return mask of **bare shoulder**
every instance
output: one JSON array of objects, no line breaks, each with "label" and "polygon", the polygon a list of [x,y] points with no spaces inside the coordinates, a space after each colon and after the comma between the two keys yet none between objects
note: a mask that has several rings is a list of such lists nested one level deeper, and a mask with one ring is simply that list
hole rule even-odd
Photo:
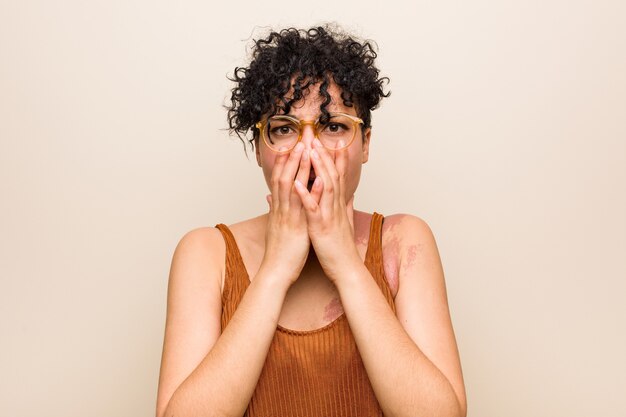
[{"label": "bare shoulder", "polygon": [[[189,252],[197,263],[208,265],[219,266],[219,286],[221,294],[224,290],[226,270],[226,244],[224,234],[216,227],[199,227],[188,232],[181,240],[179,246],[183,252]],[[229,230],[242,257],[247,270],[254,271],[260,261],[258,254],[263,253],[264,245],[264,229],[267,219],[267,213],[258,216],[246,219],[230,224],[224,224]]]},{"label": "bare shoulder", "polygon": [[188,251],[189,250],[194,251],[201,250],[199,251],[210,249],[212,253],[221,248],[224,250],[225,246],[222,234],[216,227],[207,227],[198,227],[187,232],[183,235],[178,243],[176,250]]},{"label": "bare shoulder", "polygon": [[398,213],[385,216],[385,220],[383,224],[383,231],[385,227],[392,232],[398,237],[404,237],[412,235],[415,233],[430,233],[430,227],[424,219],[416,215],[405,213]]},{"label": "bare shoulder", "polygon": [[194,302],[205,305],[207,299],[220,300],[225,266],[225,256],[226,246],[221,232],[215,227],[199,227],[186,232],[180,239],[174,251],[170,268],[168,288],[168,310],[175,302],[190,305]]},{"label": "bare shoulder", "polygon": [[426,246],[431,245],[436,245],[433,233],[427,222],[422,218],[413,214],[401,213],[386,216],[383,225],[383,236],[387,235],[387,239],[397,243],[397,248],[404,261],[414,260],[415,254]]},{"label": "bare shoulder", "polygon": [[405,268],[408,262],[415,262],[416,253],[424,242],[432,239],[432,233],[427,223],[421,218],[412,214],[402,213],[395,213],[397,214],[385,215],[382,227],[383,260],[385,273],[394,298],[397,294],[400,285],[401,273],[401,268]]},{"label": "bare shoulder", "polygon": [[210,274],[207,275],[223,277],[225,252],[225,243],[221,232],[215,227],[200,227],[191,230],[184,234],[178,243],[175,250],[172,266],[176,263],[184,263],[187,268],[193,268]]}]

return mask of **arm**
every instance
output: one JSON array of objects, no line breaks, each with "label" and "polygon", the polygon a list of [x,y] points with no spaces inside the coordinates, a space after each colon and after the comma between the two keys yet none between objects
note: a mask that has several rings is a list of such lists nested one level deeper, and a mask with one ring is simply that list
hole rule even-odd
[{"label": "arm", "polygon": [[157,405],[157,416],[243,416],[253,394],[275,333],[283,303],[289,288],[299,276],[309,253],[310,245],[305,216],[293,187],[294,176],[304,181],[309,178],[310,162],[300,143],[293,152],[276,157],[270,181],[271,193],[268,200],[270,207],[266,223],[264,256],[258,271],[247,288],[238,307],[225,329],[219,334],[221,310],[221,267],[225,251],[215,249],[224,247],[224,241],[219,230],[208,228],[209,240],[193,232],[184,237],[175,251],[168,290],[168,308],[161,380]]},{"label": "arm", "polygon": [[466,399],[460,362],[448,308],[445,284],[441,263],[434,238],[428,225],[419,218],[406,215],[402,220],[399,234],[400,248],[399,289],[395,299],[397,313],[396,317],[366,267],[358,262],[351,262],[335,282],[339,290],[343,306],[376,396],[385,414],[389,416],[439,416],[466,417]]},{"label": "arm", "polygon": [[170,416],[240,416],[244,414],[258,380],[277,325],[279,316],[288,287],[285,279],[278,279],[275,272],[270,273],[262,266],[252,281],[231,320],[220,336],[221,298],[220,284],[223,261],[218,254],[224,255],[224,250],[215,250],[225,245],[219,229],[195,229],[183,237],[175,250],[169,277],[167,316],[156,412],[157,417]]}]

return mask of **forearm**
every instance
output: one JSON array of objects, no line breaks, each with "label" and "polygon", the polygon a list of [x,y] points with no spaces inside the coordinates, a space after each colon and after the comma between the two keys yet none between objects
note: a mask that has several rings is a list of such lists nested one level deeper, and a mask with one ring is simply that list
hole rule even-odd
[{"label": "forearm", "polygon": [[443,374],[423,353],[405,331],[390,307],[370,273],[364,265],[360,264],[349,270],[337,284],[344,310],[376,396],[386,416],[437,416],[461,417],[462,413],[457,397],[451,384]]},{"label": "forearm", "polygon": [[276,329],[279,317],[287,290],[284,279],[277,279],[274,273],[261,268],[250,284],[230,321],[210,351],[196,368],[174,393],[165,411],[165,417],[204,416],[242,416],[248,405],[257,383]]}]

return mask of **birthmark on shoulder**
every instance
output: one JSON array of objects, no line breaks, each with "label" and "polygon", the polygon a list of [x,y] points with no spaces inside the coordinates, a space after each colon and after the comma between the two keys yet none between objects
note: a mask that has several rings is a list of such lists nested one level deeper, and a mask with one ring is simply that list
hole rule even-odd
[{"label": "birthmark on shoulder", "polygon": [[392,232],[396,227],[398,225],[402,222],[404,215],[391,215],[385,217],[383,223],[383,232],[386,233],[387,231]]},{"label": "birthmark on shoulder", "polygon": [[401,269],[404,271],[414,268],[419,261],[421,252],[423,252],[424,248],[424,243],[418,243],[414,244],[408,246],[406,250],[406,254],[402,264]]},{"label": "birthmark on shoulder", "polygon": [[398,236],[393,236],[388,239],[383,251],[383,265],[386,278],[390,289],[393,295],[397,294],[399,283],[399,277],[398,268],[400,253],[400,244]]},{"label": "birthmark on shoulder", "polygon": [[407,249],[407,256],[406,260],[407,264],[407,267],[411,267],[415,265],[416,261],[417,261],[418,253],[421,249],[422,244],[412,244],[414,245],[410,245]]},{"label": "birthmark on shoulder", "polygon": [[330,322],[334,320],[340,316],[344,312],[342,304],[339,298],[335,297],[325,306],[324,320]]}]

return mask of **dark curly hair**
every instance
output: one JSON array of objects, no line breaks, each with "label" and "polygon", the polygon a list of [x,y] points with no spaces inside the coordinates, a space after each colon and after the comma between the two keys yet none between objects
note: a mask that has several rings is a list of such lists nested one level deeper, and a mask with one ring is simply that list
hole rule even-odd
[{"label": "dark curly hair", "polygon": [[[266,38],[253,41],[252,59],[249,67],[236,67],[232,78],[228,78],[237,84],[232,90],[231,105],[226,107],[230,133],[236,133],[245,146],[247,140],[254,151],[254,141],[259,138],[259,131],[254,125],[265,115],[272,115],[280,112],[289,113],[291,106],[302,98],[309,86],[320,83],[320,95],[325,98],[320,107],[322,120],[328,117],[326,106],[330,103],[331,99],[328,89],[331,79],[340,87],[343,104],[349,107],[355,106],[358,116],[364,121],[363,128],[371,127],[371,111],[378,107],[381,99],[391,94],[383,92],[383,84],[389,81],[388,77],[379,78],[379,71],[373,63],[377,55],[370,41],[361,41],[341,31],[326,26],[306,30],[291,28],[271,32]],[[246,140],[246,133],[252,129],[252,138]],[[292,98],[284,96],[293,88]]]}]

